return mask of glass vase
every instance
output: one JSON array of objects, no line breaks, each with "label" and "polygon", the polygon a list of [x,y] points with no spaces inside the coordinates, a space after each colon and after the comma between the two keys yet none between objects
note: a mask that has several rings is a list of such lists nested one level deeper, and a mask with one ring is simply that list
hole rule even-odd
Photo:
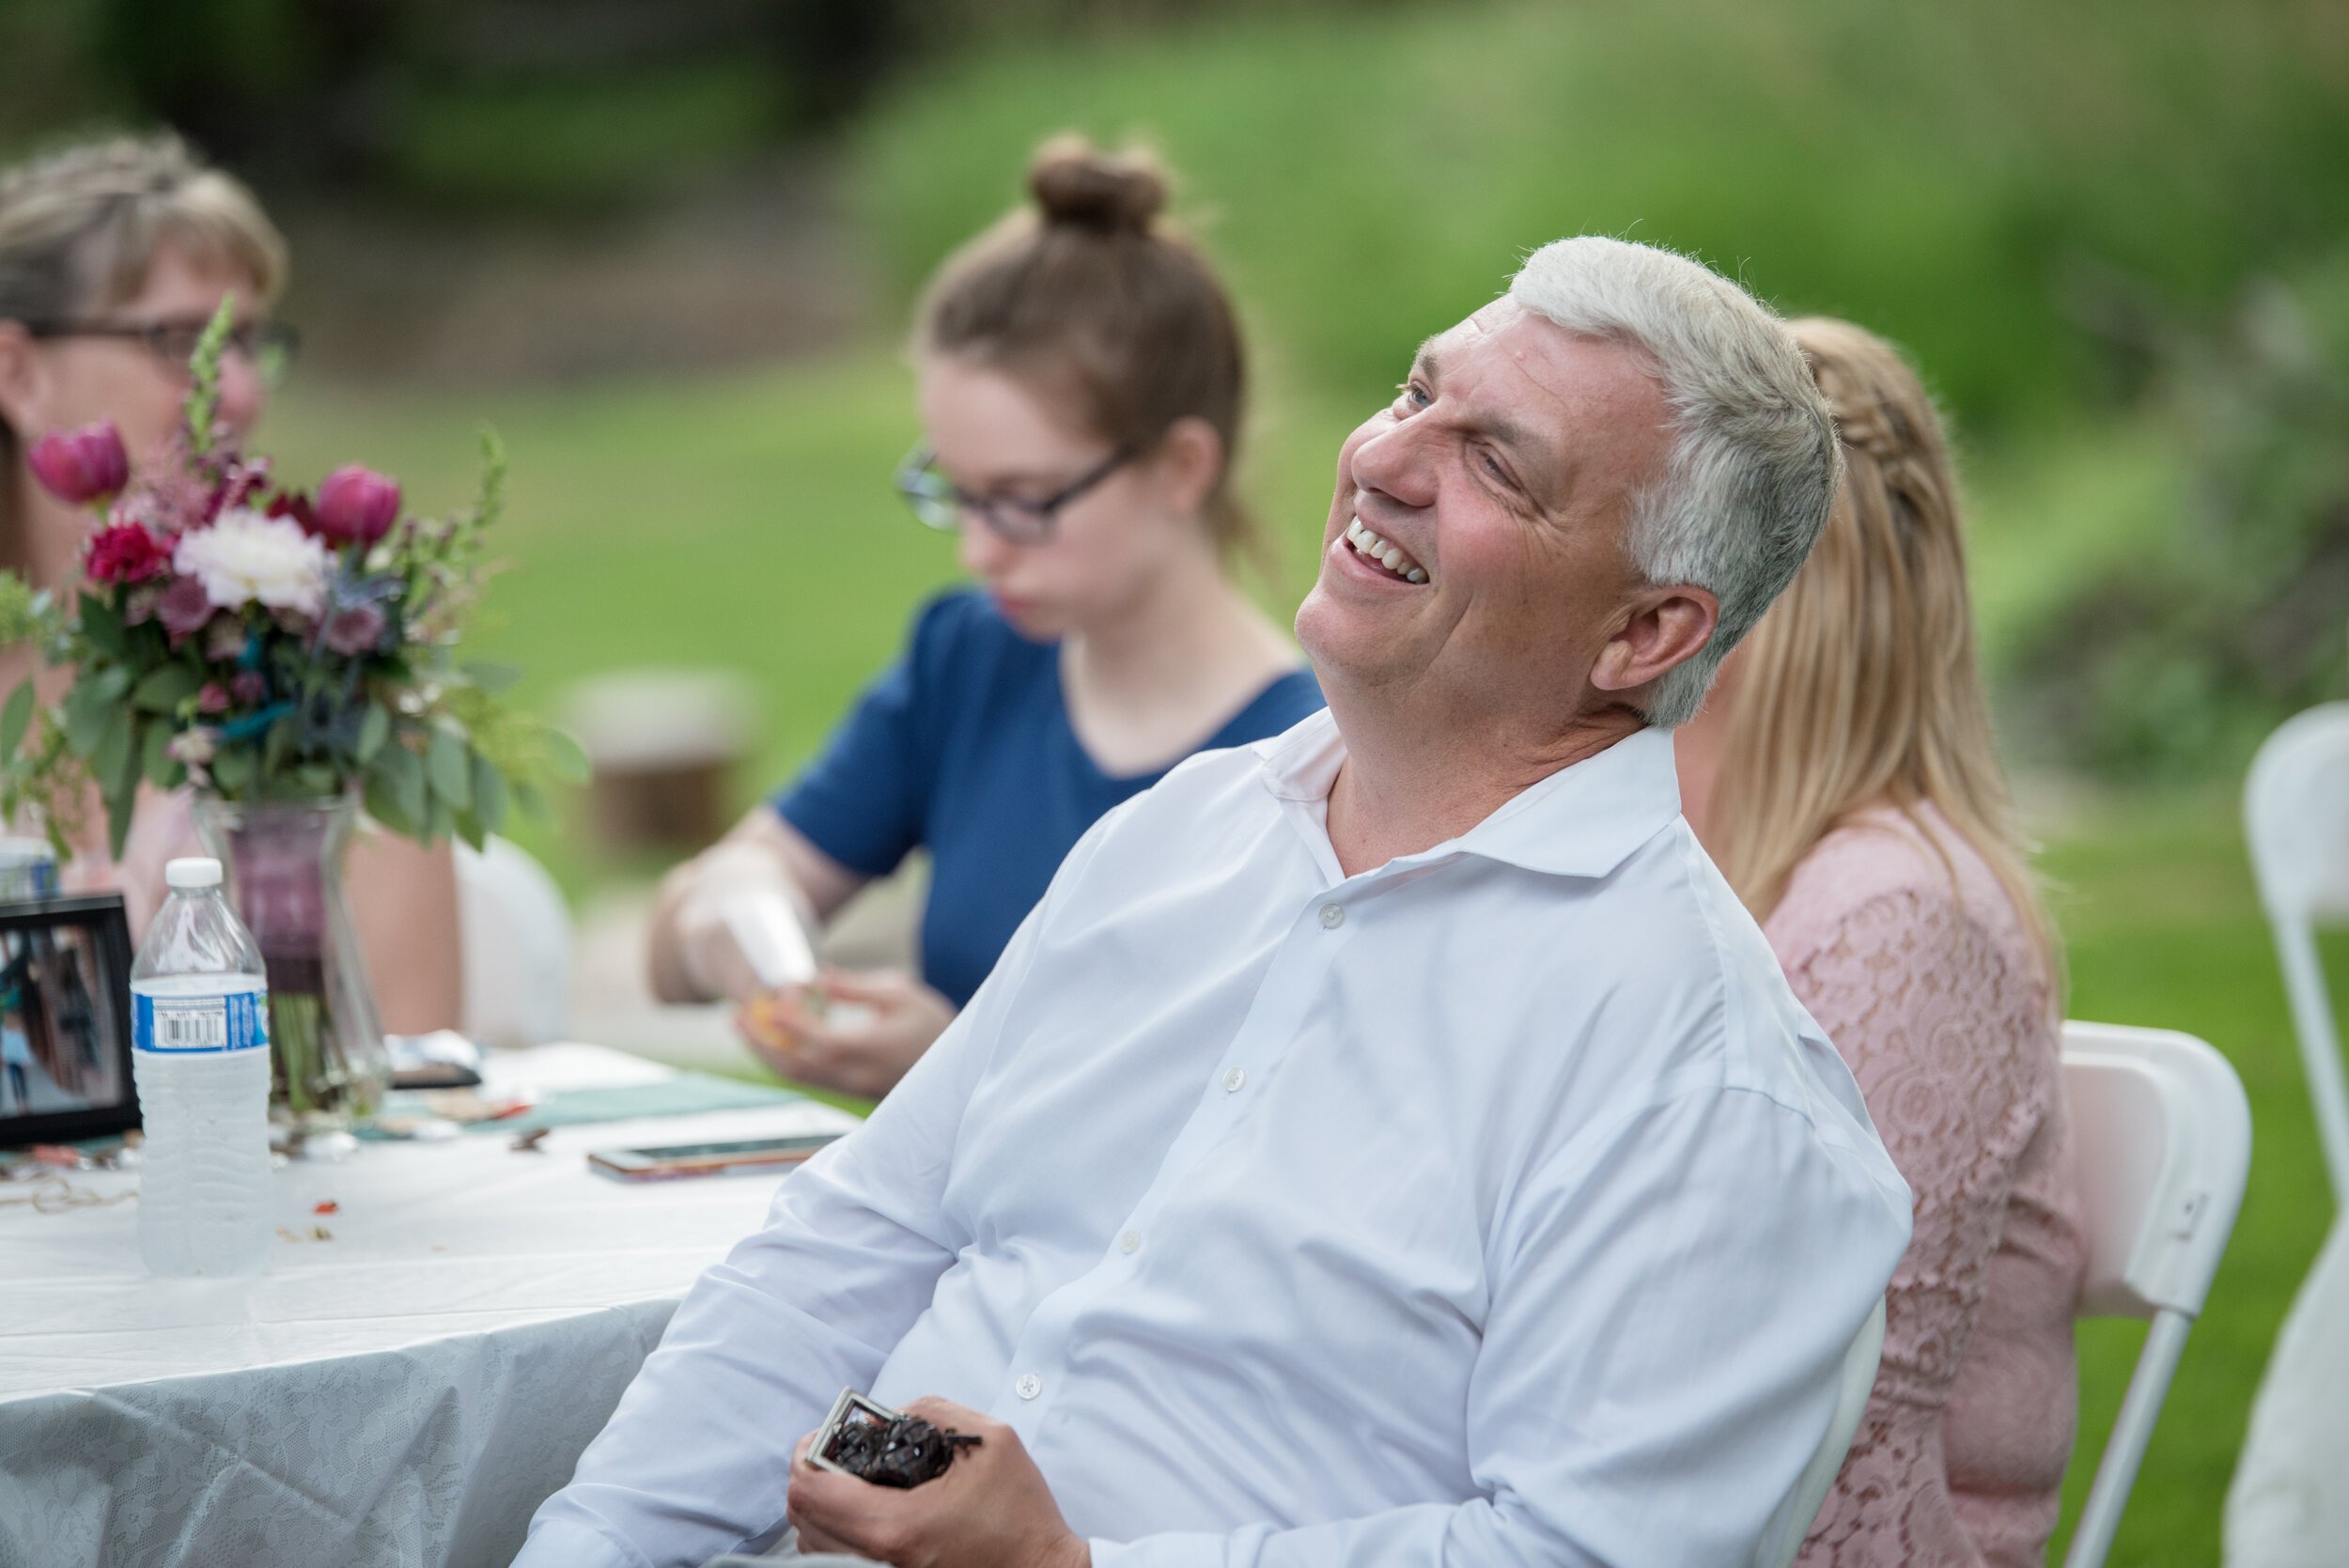
[{"label": "glass vase", "polygon": [[343,887],[343,862],[356,815],[354,800],[338,797],[278,801],[234,801],[199,798],[194,806],[198,832],[226,871],[233,904],[260,948],[267,972],[272,1074],[271,1118],[298,1151],[315,1157],[341,1157],[354,1147],[350,1129],[374,1114],[390,1077],[380,1017]]}]

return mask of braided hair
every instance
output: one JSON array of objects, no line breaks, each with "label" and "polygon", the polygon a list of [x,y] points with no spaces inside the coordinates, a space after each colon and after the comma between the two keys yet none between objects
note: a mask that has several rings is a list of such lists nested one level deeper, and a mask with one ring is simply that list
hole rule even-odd
[{"label": "braided hair", "polygon": [[1931,805],[1994,871],[2045,961],[2050,997],[2059,1000],[2060,961],[1998,753],[1975,638],[1954,469],[1941,423],[1920,380],[1890,344],[1845,321],[1814,318],[1789,323],[1833,412],[1845,467],[1829,519],[1805,566],[1750,634],[1739,655],[1740,697],[1727,727],[1711,838],[1723,871],[1757,919],[1775,909],[1797,863],[1823,836],[1864,811],[1884,804],[1909,815]]}]

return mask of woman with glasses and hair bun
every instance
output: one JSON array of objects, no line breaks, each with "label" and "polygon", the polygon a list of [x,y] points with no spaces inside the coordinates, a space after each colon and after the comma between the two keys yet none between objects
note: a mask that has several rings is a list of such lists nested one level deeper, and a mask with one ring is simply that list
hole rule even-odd
[{"label": "woman with glasses and hair bun", "polygon": [[[194,342],[226,296],[234,302],[235,324],[223,363],[218,416],[241,439],[261,417],[271,378],[291,346],[291,336],[267,318],[288,271],[285,242],[249,191],[167,135],[78,145],[0,171],[0,567],[23,574],[36,589],[59,590],[75,576],[92,516],[52,496],[33,476],[27,455],[41,436],[111,419],[134,463],[151,458],[179,425]],[[353,846],[350,868],[353,910],[388,1030],[412,1033],[456,1023],[460,986],[455,877],[446,846],[428,852],[388,834],[371,833]],[[143,787],[121,862],[107,858],[101,812],[92,811],[93,836],[62,873],[68,891],[117,890],[124,894],[134,940],[163,896],[163,866],[174,855],[200,853],[185,790],[167,795]],[[35,670],[32,649],[0,652],[0,694]],[[60,677],[40,676],[45,696]]]},{"label": "woman with glasses and hair bun", "polygon": [[[922,523],[958,534],[960,561],[979,585],[941,596],[919,612],[901,660],[872,686],[801,778],[664,882],[649,954],[654,989],[666,1001],[734,999],[752,1047],[785,1078],[876,1098],[896,1083],[975,990],[1068,851],[1097,818],[1194,753],[1282,733],[1323,706],[1294,645],[1238,590],[1229,567],[1254,541],[1229,482],[1243,405],[1243,355],[1235,312],[1208,261],[1160,217],[1167,184],[1156,163],[1061,138],[1038,149],[1028,174],[1032,200],[949,257],[922,297],[912,344],[925,440],[898,472],[898,489]],[[813,924],[919,846],[930,851],[932,882],[921,929],[921,976],[835,973],[769,995],[731,911],[779,895]]]}]

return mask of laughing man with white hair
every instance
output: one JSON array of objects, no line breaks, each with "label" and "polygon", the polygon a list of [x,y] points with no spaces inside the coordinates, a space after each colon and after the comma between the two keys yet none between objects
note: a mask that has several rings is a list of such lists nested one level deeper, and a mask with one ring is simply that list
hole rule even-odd
[{"label": "laughing man with white hair", "polygon": [[[681,1565],[797,1525],[800,1549],[963,1568],[1748,1563],[1828,1424],[1841,1363],[1907,1242],[1909,1202],[1840,1059],[1791,996],[1761,935],[1680,818],[1670,731],[1699,706],[1715,666],[1796,572],[1828,510],[1838,462],[1829,415],[1788,334],[1747,294],[1692,261],[1617,241],[1580,238],[1536,252],[1502,298],[1423,345],[1398,396],[1344,443],[1317,582],[1296,619],[1330,709],[1268,743],[1194,757],[1085,835],[969,1008],[867,1124],[784,1182],[768,1224],[699,1281],[570,1484],[539,1510],[523,1564]],[[847,1384],[984,1439],[929,1484],[896,1492],[806,1464],[803,1439]]]}]

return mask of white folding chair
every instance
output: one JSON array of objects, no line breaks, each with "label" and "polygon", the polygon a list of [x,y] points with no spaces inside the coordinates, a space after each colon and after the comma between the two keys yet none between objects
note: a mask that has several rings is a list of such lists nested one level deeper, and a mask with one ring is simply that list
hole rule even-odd
[{"label": "white folding chair", "polygon": [[492,836],[479,853],[460,842],[455,846],[463,970],[460,1032],[485,1045],[530,1046],[568,1037],[573,939],[569,912],[552,877],[536,859],[509,841]]},{"label": "white folding chair", "polygon": [[2067,1021],[2063,1031],[2064,1080],[2070,1107],[2088,1262],[2079,1315],[2122,1315],[2151,1319],[2146,1339],[2071,1543],[2064,1568],[2100,1568],[2110,1545],[2192,1322],[2201,1311],[2240,1205],[2249,1162],[2251,1132],[2248,1101],[2233,1068],[2209,1045],[2182,1032]]},{"label": "white folding chair", "polygon": [[1886,1308],[1880,1298],[1846,1355],[1843,1366],[1836,1405],[1828,1431],[1793,1490],[1773,1519],[1755,1556],[1756,1568],[1791,1568],[1810,1529],[1816,1519],[1855,1437],[1875,1379],[1886,1327]]},{"label": "white folding chair", "polygon": [[2336,1203],[2349,1207],[2349,1094],[2336,1026],[2313,933],[2319,921],[2349,920],[2349,702],[2311,707],[2284,723],[2260,747],[2246,783],[2244,808],[2252,865],[2279,953]]}]

